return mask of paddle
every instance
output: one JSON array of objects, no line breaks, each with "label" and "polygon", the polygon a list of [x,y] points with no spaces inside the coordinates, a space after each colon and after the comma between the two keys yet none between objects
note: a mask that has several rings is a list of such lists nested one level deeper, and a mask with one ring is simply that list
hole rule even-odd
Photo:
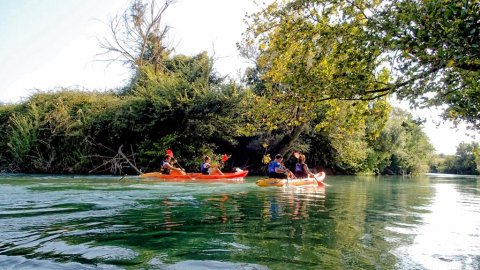
[{"label": "paddle", "polygon": [[223,154],[220,159],[219,163],[214,165],[210,165],[210,175],[224,175],[224,173],[220,170],[224,168],[225,164],[228,160],[231,157],[226,154]]},{"label": "paddle", "polygon": [[[316,182],[317,180],[317,185],[321,187],[325,186],[324,185],[324,183],[320,180],[318,180],[315,176]],[[322,181],[325,177],[325,174],[322,179]]]}]

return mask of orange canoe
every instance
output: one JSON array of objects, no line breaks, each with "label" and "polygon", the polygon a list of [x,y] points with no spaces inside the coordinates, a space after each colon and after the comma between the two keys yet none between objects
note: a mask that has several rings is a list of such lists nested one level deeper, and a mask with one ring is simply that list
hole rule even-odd
[{"label": "orange canoe", "polygon": [[206,175],[199,173],[185,173],[173,171],[168,175],[157,172],[146,173],[140,176],[142,178],[156,178],[164,180],[171,180],[176,181],[183,180],[187,181],[190,180],[194,181],[203,180],[209,180],[213,181],[217,180],[230,181],[242,180],[248,173],[248,171],[240,171],[231,173],[227,173],[210,175]]},{"label": "orange canoe", "polygon": [[146,173],[139,176],[142,178],[151,178],[170,179],[177,179],[193,180],[193,178],[189,175],[183,172],[173,171],[172,170],[171,174],[163,174],[160,172],[154,172]]}]

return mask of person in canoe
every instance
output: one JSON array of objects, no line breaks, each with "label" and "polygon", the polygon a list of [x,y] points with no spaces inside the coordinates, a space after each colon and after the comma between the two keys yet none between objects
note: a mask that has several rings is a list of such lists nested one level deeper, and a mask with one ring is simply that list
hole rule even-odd
[{"label": "person in canoe", "polygon": [[211,163],[211,159],[209,156],[205,156],[204,159],[204,160],[201,165],[201,173],[205,175],[223,175],[223,174],[219,168],[213,167]]},{"label": "person in canoe", "polygon": [[305,162],[306,157],[302,154],[299,154],[298,158],[298,162],[295,167],[295,171],[294,173],[297,178],[302,178],[315,177],[313,173],[310,171],[306,163]]},{"label": "person in canoe", "polygon": [[[175,167],[170,164],[171,160],[172,160],[172,156],[167,154],[167,155],[164,156],[164,158],[161,163],[161,167],[160,171],[163,175],[164,174],[170,175],[172,171],[175,171],[180,174],[185,174],[185,172],[180,168]],[[172,164],[176,162],[176,160],[174,160]]]},{"label": "person in canoe", "polygon": [[275,160],[274,160],[269,163],[268,170],[268,174],[270,178],[276,178],[285,179],[289,178],[289,170],[282,165],[283,157],[282,155],[278,154],[275,156]]}]

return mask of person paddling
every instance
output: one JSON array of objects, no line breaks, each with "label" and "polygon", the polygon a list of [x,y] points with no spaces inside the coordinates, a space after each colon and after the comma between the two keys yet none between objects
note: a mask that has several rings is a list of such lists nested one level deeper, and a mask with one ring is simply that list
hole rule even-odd
[{"label": "person paddling", "polygon": [[219,168],[214,168],[211,164],[211,159],[209,156],[205,156],[204,158],[204,162],[202,162],[201,167],[201,173],[205,175],[211,175],[209,174],[219,175],[223,175]]},{"label": "person paddling", "polygon": [[269,175],[270,178],[274,178],[287,179],[289,170],[285,168],[282,164],[283,156],[279,154],[275,155],[275,160],[271,161],[268,167],[268,171]]},{"label": "person paddling", "polygon": [[[172,158],[172,156],[167,154],[167,155],[164,156],[164,158],[161,163],[161,167],[160,172],[163,174],[167,174],[167,175],[171,174],[171,171],[177,171],[181,173],[181,174],[185,174],[182,169],[178,168],[175,167],[170,164],[170,162]],[[175,159],[173,163],[177,162],[176,161]]]},{"label": "person paddling", "polygon": [[210,173],[211,163],[210,165],[211,159],[209,156],[205,156],[204,158],[204,162],[201,163],[201,173],[205,175],[209,175]]},{"label": "person paddling", "polygon": [[315,177],[314,175],[309,169],[306,163],[305,162],[306,157],[302,154],[301,153],[298,157],[298,162],[295,167],[295,171],[294,173],[297,178],[304,178],[311,177]]}]

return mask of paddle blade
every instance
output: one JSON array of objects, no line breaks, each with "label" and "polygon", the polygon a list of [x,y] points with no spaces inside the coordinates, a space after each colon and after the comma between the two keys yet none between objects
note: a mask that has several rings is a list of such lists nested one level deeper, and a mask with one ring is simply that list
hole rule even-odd
[{"label": "paddle blade", "polygon": [[173,152],[171,149],[168,149],[166,154],[169,156],[173,158],[174,157]]},{"label": "paddle blade", "polygon": [[300,153],[295,151],[294,153],[293,151],[293,156],[298,159],[300,155]]},{"label": "paddle blade", "polygon": [[226,162],[229,158],[226,154],[223,154],[221,160],[223,161],[221,162]]}]

